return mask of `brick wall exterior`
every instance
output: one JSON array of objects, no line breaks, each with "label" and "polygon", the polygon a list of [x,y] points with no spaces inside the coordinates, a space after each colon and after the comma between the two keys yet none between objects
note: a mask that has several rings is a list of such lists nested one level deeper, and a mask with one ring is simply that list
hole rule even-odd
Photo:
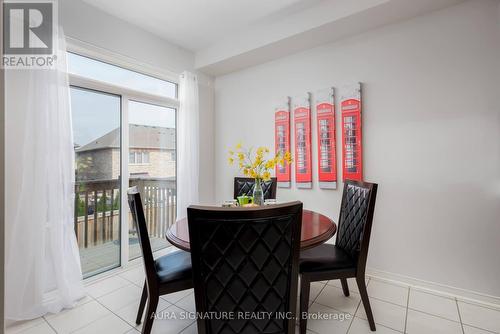
[{"label": "brick wall exterior", "polygon": [[[76,153],[77,165],[77,181],[84,180],[93,180],[116,179],[120,176],[120,154],[119,149],[113,149],[110,148],[91,151],[79,152]],[[129,164],[129,174],[132,176],[139,173],[152,177],[170,177],[175,176],[176,166],[176,162],[172,158],[175,154],[175,150],[143,149],[140,151],[145,151],[149,152],[149,163],[143,164]]]}]

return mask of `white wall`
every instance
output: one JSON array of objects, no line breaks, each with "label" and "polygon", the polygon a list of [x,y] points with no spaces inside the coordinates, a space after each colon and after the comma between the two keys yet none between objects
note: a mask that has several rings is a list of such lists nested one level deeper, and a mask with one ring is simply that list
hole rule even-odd
[{"label": "white wall", "polygon": [[[500,80],[500,32],[497,0],[478,0],[468,2],[404,22],[384,27],[371,32],[221,77],[216,77],[215,102],[216,199],[220,201],[232,198],[232,178],[238,171],[226,163],[228,147],[241,140],[248,145],[274,146],[273,109],[282,97],[356,81],[363,82],[364,124],[364,179],[380,184],[368,266],[375,269],[493,295],[500,296],[500,242]],[[315,179],[313,190],[278,189],[279,200],[301,199],[307,208],[317,210],[337,220],[342,190],[319,190]],[[340,137],[336,142],[340,153]],[[336,133],[340,133],[339,121]]]}]

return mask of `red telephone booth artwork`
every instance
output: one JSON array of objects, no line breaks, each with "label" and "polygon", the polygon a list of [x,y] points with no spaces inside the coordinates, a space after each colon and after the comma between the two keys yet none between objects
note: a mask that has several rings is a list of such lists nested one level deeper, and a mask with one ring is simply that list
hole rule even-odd
[{"label": "red telephone booth artwork", "polygon": [[340,101],[342,120],[342,142],[343,164],[343,180],[362,180],[362,135],[361,100],[361,86],[359,83],[354,85],[345,87],[342,91],[341,96],[341,103]]},{"label": "red telephone booth artwork", "polygon": [[337,189],[336,152],[335,118],[334,111],[334,93],[333,88],[326,89],[316,92],[315,98],[317,126],[318,172],[319,187],[326,189]]},{"label": "red telephone booth artwork", "polygon": [[311,133],[311,111],[309,94],[304,97],[292,98],[294,117],[294,126],[295,156],[295,179],[297,188],[312,188],[312,178]]},{"label": "red telephone booth artwork", "polygon": [[[277,153],[284,154],[291,151],[290,142],[290,111],[289,98],[287,98],[286,102],[279,106],[275,110],[275,152]],[[286,164],[283,166],[278,164],[276,168],[277,186],[281,188],[289,188],[291,185],[291,169],[290,164]]]}]

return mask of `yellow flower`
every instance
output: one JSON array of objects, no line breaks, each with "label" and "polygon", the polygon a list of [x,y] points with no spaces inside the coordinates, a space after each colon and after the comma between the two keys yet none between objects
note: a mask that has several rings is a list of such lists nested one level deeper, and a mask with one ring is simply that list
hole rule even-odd
[{"label": "yellow flower", "polygon": [[275,167],[275,163],[274,159],[270,159],[272,160],[267,161],[265,167],[267,169],[271,169]]},{"label": "yellow flower", "polygon": [[234,159],[232,157],[228,158],[228,160],[229,164],[233,164],[234,163]]},{"label": "yellow flower", "polygon": [[244,175],[247,176],[249,175],[249,171],[246,167],[243,171]]},{"label": "yellow flower", "polygon": [[284,156],[284,159],[289,163],[290,163],[292,159],[291,158],[291,154],[290,152],[286,152]]},{"label": "yellow flower", "polygon": [[252,178],[256,178],[257,176],[257,174],[254,169],[251,169],[250,171],[250,175]]},{"label": "yellow flower", "polygon": [[239,162],[239,168],[242,168],[244,165],[242,162]]},{"label": "yellow flower", "polygon": [[242,144],[240,143],[239,142],[236,146],[236,149],[241,149],[242,148]]},{"label": "yellow flower", "polygon": [[238,158],[241,162],[242,161],[244,160],[244,154],[240,152],[239,154],[238,152]]},{"label": "yellow flower", "polygon": [[262,177],[264,181],[266,181],[270,180],[271,176],[269,172],[267,171],[263,173]]}]

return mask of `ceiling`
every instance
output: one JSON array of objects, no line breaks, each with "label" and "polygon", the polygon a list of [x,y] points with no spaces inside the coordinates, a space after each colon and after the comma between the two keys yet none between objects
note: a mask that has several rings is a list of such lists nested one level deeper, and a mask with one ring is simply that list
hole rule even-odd
[{"label": "ceiling", "polygon": [[194,53],[196,69],[211,75],[217,76],[268,61],[382,26],[404,20],[459,3],[466,0],[225,0],[82,0],[105,12],[137,26]]},{"label": "ceiling", "polygon": [[83,0],[86,2],[110,14],[140,27],[182,47],[192,51],[197,51],[213,44],[229,32],[241,29],[259,22],[273,19],[306,8],[324,0],[150,0],[146,1],[128,0]]}]

